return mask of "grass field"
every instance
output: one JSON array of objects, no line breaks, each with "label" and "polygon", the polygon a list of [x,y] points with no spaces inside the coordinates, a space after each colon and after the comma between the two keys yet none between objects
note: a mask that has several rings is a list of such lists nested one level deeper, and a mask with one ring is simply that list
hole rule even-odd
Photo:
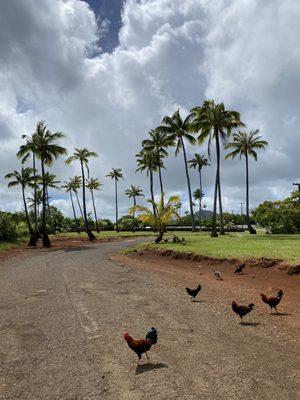
[{"label": "grass field", "polygon": [[[120,232],[118,233],[114,231],[102,231],[99,233],[93,232],[94,235],[99,239],[117,238],[118,237],[122,238],[123,237],[129,237],[148,236],[152,236],[154,235],[152,231],[148,232]],[[74,238],[78,237],[87,238],[86,232],[82,232],[78,234],[75,232],[69,232],[67,233],[62,233],[54,235],[51,235],[51,239],[56,239],[62,237],[74,237]]]},{"label": "grass field", "polygon": [[[264,257],[274,259],[281,259],[295,264],[300,262],[300,234],[294,235],[270,235],[260,232],[256,235],[251,235],[247,232],[243,233],[234,233],[216,238],[211,238],[209,233],[201,233],[182,232],[178,233],[179,237],[185,237],[187,243],[185,245],[173,243],[163,243],[158,245],[154,244],[147,245],[154,249],[167,249],[186,252],[193,252],[205,256],[220,258],[228,258],[247,259]],[[166,237],[171,236],[166,233]],[[139,246],[145,246],[144,244]]]}]

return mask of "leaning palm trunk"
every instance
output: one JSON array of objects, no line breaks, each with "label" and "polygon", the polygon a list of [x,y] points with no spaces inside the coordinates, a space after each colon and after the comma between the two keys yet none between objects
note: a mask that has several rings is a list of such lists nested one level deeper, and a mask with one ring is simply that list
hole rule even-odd
[{"label": "leaning palm trunk", "polygon": [[34,152],[32,153],[33,161],[33,166],[34,184],[34,219],[35,233],[37,237],[37,238],[42,236],[41,235],[38,228],[38,220],[37,201],[37,192],[36,173],[36,157]]},{"label": "leaning palm trunk", "polygon": [[158,168],[159,176],[160,187],[161,193],[162,203],[164,207],[164,193],[162,180],[162,176],[160,164]]},{"label": "leaning palm trunk", "polygon": [[37,244],[37,236],[33,229],[32,228],[28,212],[26,200],[25,195],[25,189],[23,185],[22,188],[22,192],[24,207],[26,221],[27,223],[30,236],[29,243],[28,241],[28,246],[36,246]]},{"label": "leaning palm trunk", "polygon": [[154,198],[153,181],[153,172],[151,168],[150,171],[150,187],[151,199],[153,203],[152,205],[153,209],[153,213],[156,217],[156,211],[154,203],[155,199]]},{"label": "leaning palm trunk", "polygon": [[256,231],[252,226],[250,222],[249,209],[249,171],[248,160],[248,156],[247,152],[245,156],[246,160],[246,221],[248,229],[250,234],[256,234]]},{"label": "leaning palm trunk", "polygon": [[93,190],[90,190],[92,198],[93,206],[95,220],[95,224],[97,233],[99,233],[100,232],[98,222],[97,214],[95,205],[94,196]]},{"label": "leaning palm trunk", "polygon": [[80,212],[82,219],[84,222],[84,217],[81,205],[79,199],[77,190],[76,189],[75,193],[77,201],[77,202]]},{"label": "leaning palm trunk", "polygon": [[220,229],[220,235],[225,235],[224,225],[222,207],[221,189],[220,170],[220,150],[219,137],[216,132],[216,139],[217,159],[217,179],[218,191],[219,209]]},{"label": "leaning palm trunk", "polygon": [[47,202],[46,195],[47,197],[46,188],[45,178],[44,161],[42,157],[41,159],[42,179],[43,193],[43,197],[42,201],[43,205],[42,214],[42,234],[43,246],[46,247],[51,247],[51,243],[47,232],[47,216],[46,218],[47,213],[46,210],[47,206]]},{"label": "leaning palm trunk", "polygon": [[79,232],[79,226],[78,221],[76,215],[74,204],[73,199],[72,192],[70,189],[70,196],[72,207],[74,218],[76,225],[76,229],[78,234]]},{"label": "leaning palm trunk", "polygon": [[132,232],[136,231],[135,230],[135,216],[136,202],[136,198],[137,197],[133,196],[133,210],[134,208],[132,219]]},{"label": "leaning palm trunk", "polygon": [[85,179],[83,162],[81,160],[82,183],[82,187],[83,203],[83,212],[85,229],[90,241],[95,240],[96,238],[89,228],[87,216],[86,207],[86,200],[85,183]]},{"label": "leaning palm trunk", "polygon": [[189,201],[190,205],[190,210],[192,221],[192,231],[195,231],[196,229],[195,225],[195,221],[193,209],[192,195],[191,191],[190,180],[188,170],[187,160],[185,148],[183,140],[181,138],[181,141],[184,157],[185,168],[187,180],[188,186]]}]

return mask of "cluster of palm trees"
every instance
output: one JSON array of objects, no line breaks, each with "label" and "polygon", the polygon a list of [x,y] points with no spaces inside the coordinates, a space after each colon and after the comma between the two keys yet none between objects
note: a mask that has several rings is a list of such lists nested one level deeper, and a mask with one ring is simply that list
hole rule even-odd
[{"label": "cluster of palm trees", "polygon": [[[265,149],[268,143],[262,140],[258,130],[247,132],[237,130],[245,126],[237,111],[226,110],[223,103],[215,104],[213,100],[205,100],[201,106],[193,108],[183,120],[178,109],[172,116],[164,116],[161,125],[150,131],[148,137],[142,141],[140,153],[136,154],[137,167],[136,172],[145,172],[149,178],[152,215],[156,218],[158,213],[162,214],[165,206],[163,172],[170,148],[175,147],[175,158],[182,152],[186,178],[192,229],[196,230],[193,199],[199,203],[199,226],[201,230],[202,216],[202,200],[204,196],[202,178],[202,168],[210,166],[212,142],[215,142],[216,156],[216,168],[211,237],[217,237],[217,214],[219,218],[219,234],[225,234],[223,217],[220,168],[221,154],[221,144],[226,149],[231,150],[224,158],[244,157],[246,174],[246,221],[250,233],[257,233],[250,223],[249,212],[249,157],[257,158],[257,149]],[[77,230],[79,233],[79,224],[75,208],[73,195],[75,195],[85,230],[90,240],[96,239],[88,222],[86,190],[90,191],[93,207],[96,229],[99,233],[98,218],[95,203],[94,192],[100,190],[102,185],[98,178],[90,177],[89,162],[90,158],[97,157],[97,153],[90,151],[86,148],[75,148],[73,154],[66,159],[66,165],[77,161],[80,165],[81,175],[70,178],[60,187],[55,175],[46,170],[59,157],[67,154],[67,149],[59,145],[59,141],[64,138],[64,134],[60,132],[51,132],[42,120],[37,124],[36,131],[31,135],[23,135],[26,144],[21,145],[17,155],[24,165],[31,157],[33,166],[27,167],[23,166],[20,172],[14,171],[6,175],[6,179],[12,179],[7,186],[11,187],[21,185],[24,205],[25,215],[30,235],[29,245],[34,246],[42,236],[43,246],[47,247],[51,245],[47,229],[47,224],[51,219],[51,209],[49,203],[49,188],[63,189],[69,194]],[[115,196],[116,230],[119,231],[118,220],[118,184],[120,179],[124,179],[121,168],[113,168],[106,176],[112,179],[115,184]],[[135,219],[135,212],[137,208],[137,197],[145,196],[139,186],[132,186],[124,192],[133,202],[132,228],[134,231]],[[195,153],[192,159],[188,161],[186,145],[201,145],[208,140],[208,158],[203,154]],[[199,177],[199,187],[192,193],[189,168],[197,169]],[[26,187],[33,188],[33,197],[29,198],[29,207],[33,208],[34,222],[30,222],[25,192]],[[158,173],[160,192],[160,202],[155,204],[154,183],[154,173]],[[177,200],[171,202],[178,214],[182,204]],[[42,203],[41,222],[41,228],[38,223],[39,217],[39,207]],[[82,207],[78,194],[80,187],[82,191]],[[40,165],[40,174],[37,168],[38,161]],[[230,138],[234,130],[232,142]]]},{"label": "cluster of palm trees", "polygon": [[216,168],[211,237],[218,237],[217,224],[217,203],[219,207],[219,234],[225,235],[222,202],[220,167],[221,155],[221,144],[226,149],[235,149],[224,158],[233,158],[237,155],[244,156],[246,161],[246,221],[250,233],[256,233],[250,223],[249,210],[249,171],[248,164],[250,155],[257,161],[256,149],[265,149],[268,143],[262,140],[258,130],[247,132],[240,131],[233,133],[233,142],[229,141],[233,131],[246,126],[241,120],[239,112],[226,109],[223,103],[217,104],[212,100],[205,100],[201,106],[193,108],[183,120],[178,109],[172,116],[164,116],[161,125],[149,132],[149,137],[142,141],[142,150],[136,155],[138,167],[137,171],[145,171],[150,179],[150,187],[151,201],[154,217],[157,212],[155,208],[153,184],[154,173],[158,171],[161,193],[162,205],[164,205],[164,193],[162,177],[162,171],[165,167],[164,160],[168,155],[169,147],[175,147],[175,157],[182,151],[187,184],[188,198],[193,231],[197,230],[194,216],[192,192],[189,173],[189,166],[198,170],[199,178],[199,188],[194,191],[194,200],[199,201],[199,226],[201,230],[202,200],[204,194],[202,186],[202,168],[210,165],[205,155],[195,154],[193,160],[187,160],[186,145],[201,145],[208,140],[208,158],[211,159],[211,148],[214,141],[216,152]]}]

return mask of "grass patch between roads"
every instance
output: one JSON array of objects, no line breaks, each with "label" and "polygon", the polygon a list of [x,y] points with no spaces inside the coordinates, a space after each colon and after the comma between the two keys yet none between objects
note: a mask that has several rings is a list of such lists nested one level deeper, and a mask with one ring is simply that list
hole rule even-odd
[{"label": "grass patch between roads", "polygon": [[[157,245],[153,243],[140,245],[134,248],[139,249],[147,247],[151,249],[160,250],[172,250],[182,252],[189,252],[215,258],[240,259],[249,259],[265,257],[265,258],[285,260],[291,263],[295,264],[300,262],[300,234],[290,235],[270,235],[260,232],[256,235],[251,235],[247,232],[243,233],[231,233],[227,235],[216,238],[211,238],[209,233],[202,233],[181,232],[177,233],[179,237],[185,237],[187,243],[184,245],[171,242]],[[166,234],[166,238],[171,235]]]}]

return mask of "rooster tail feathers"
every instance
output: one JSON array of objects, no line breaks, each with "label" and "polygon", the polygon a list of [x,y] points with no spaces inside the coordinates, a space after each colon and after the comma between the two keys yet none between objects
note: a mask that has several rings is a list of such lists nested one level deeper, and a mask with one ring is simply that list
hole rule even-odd
[{"label": "rooster tail feathers", "polygon": [[152,327],[148,330],[148,331],[146,335],[146,340],[149,340],[153,343],[151,344],[156,344],[157,342],[157,332],[156,328]]}]

